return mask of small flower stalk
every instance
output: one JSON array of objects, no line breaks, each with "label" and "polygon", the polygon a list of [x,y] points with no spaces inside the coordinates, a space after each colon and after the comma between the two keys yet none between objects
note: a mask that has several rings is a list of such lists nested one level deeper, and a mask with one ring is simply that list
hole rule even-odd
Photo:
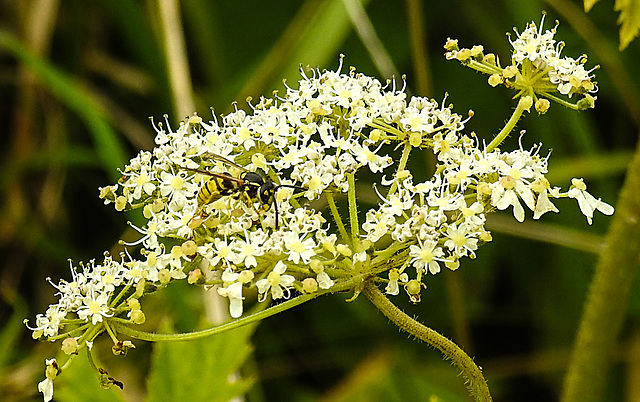
[{"label": "small flower stalk", "polygon": [[[115,259],[106,253],[102,261],[71,266],[71,280],[50,281],[60,299],[28,325],[36,339],[60,341],[71,358],[105,332],[114,342],[113,353],[124,357],[135,344],[120,338],[119,330],[146,322],[141,298],[180,280],[215,291],[229,301],[229,314],[233,319],[244,317],[246,304],[351,290],[356,298],[365,283],[382,283],[387,296],[406,292],[408,299],[417,304],[429,278],[445,269],[457,270],[467,258],[474,259],[479,248],[493,239],[485,226],[486,214],[508,209],[518,222],[559,211],[556,202],[573,197],[590,225],[596,211],[610,216],[614,208],[589,194],[583,179],[574,179],[566,191],[546,179],[550,154],[522,132],[517,150],[498,148],[525,112],[545,113],[553,100],[578,111],[594,107],[596,86],[592,69],[585,70],[586,56],[575,59],[560,56],[564,45],[554,39],[557,27],[546,31],[532,23],[510,40],[513,50],[510,64],[503,68],[496,55],[484,54],[481,46],[461,50],[452,38],[446,43],[446,57],[489,75],[489,84],[516,90],[517,107],[506,127],[493,139],[464,131],[472,112],[461,116],[443,101],[405,94],[406,80],[381,82],[351,68],[344,72],[342,57],[337,71],[301,70],[302,78],[295,86],[287,86],[283,94],[249,103],[249,112],[239,109],[208,121],[194,114],[173,129],[168,120],[155,124],[155,149],[138,153],[123,170],[119,182],[100,189],[100,197],[119,211],[139,209],[146,222],[137,229],[140,239],[128,247],[140,246],[138,258],[128,252]],[[427,151],[436,155],[435,173],[430,178],[408,169],[409,158]],[[55,361],[47,360],[47,378],[37,386],[46,401],[52,398]],[[379,200],[373,207],[357,200],[361,188],[373,188]],[[111,384],[122,385],[98,369]]]}]

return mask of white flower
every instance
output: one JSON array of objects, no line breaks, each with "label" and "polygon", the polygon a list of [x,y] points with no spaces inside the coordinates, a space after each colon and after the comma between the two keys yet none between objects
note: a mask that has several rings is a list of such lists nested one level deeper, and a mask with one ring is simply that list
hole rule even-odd
[{"label": "white flower", "polygon": [[167,197],[171,200],[178,202],[185,197],[186,184],[185,181],[185,174],[181,172],[175,174],[164,171],[160,173],[160,192],[162,196]]},{"label": "white flower", "polygon": [[459,139],[454,131],[452,131],[445,133],[439,132],[433,135],[433,151],[438,157],[438,161],[444,161],[448,159],[455,159],[459,158],[460,154],[460,149],[454,145],[459,141]]},{"label": "white flower", "polygon": [[386,235],[396,222],[394,215],[385,211],[371,209],[367,212],[365,221],[362,226],[363,230],[367,233],[366,238],[372,242],[377,242],[382,236]]},{"label": "white flower", "polygon": [[228,267],[230,265],[229,260],[235,260],[234,252],[227,242],[226,238],[222,239],[218,237],[214,239],[212,251],[212,257],[210,260],[210,265],[214,266],[218,265],[220,261],[224,261]]},{"label": "white flower", "polygon": [[466,202],[463,198],[458,201],[458,206],[463,218],[465,222],[478,226],[483,225],[485,221],[484,213],[484,208],[481,203],[475,201],[471,206],[467,207]]},{"label": "white flower", "polygon": [[[288,298],[290,294],[288,290],[296,279],[292,276],[284,273],[287,267],[282,261],[278,261],[273,269],[266,278],[261,279],[256,282],[256,286],[260,295],[259,301],[263,301],[266,297],[266,293],[271,289],[271,296],[274,300],[281,298]],[[287,295],[285,296],[284,290],[287,290]]]},{"label": "white flower", "polygon": [[301,259],[304,264],[308,264],[312,256],[316,255],[315,249],[316,245],[312,238],[308,238],[302,241],[299,234],[293,232],[289,232],[284,235],[284,243],[289,255],[287,259],[298,265]]},{"label": "white flower", "polygon": [[257,266],[257,262],[256,257],[264,254],[264,251],[257,236],[250,236],[249,233],[256,233],[254,232],[245,232],[245,239],[238,239],[232,242],[231,249],[236,252],[228,257],[234,264],[244,264],[245,267],[253,267]]},{"label": "white flower", "polygon": [[412,209],[413,204],[413,200],[409,191],[402,189],[396,193],[388,195],[388,198],[385,199],[377,190],[377,188],[373,187],[378,195],[384,202],[380,209],[383,214],[390,214],[398,216],[402,214],[406,210]]},{"label": "white flower", "polygon": [[[132,195],[134,199],[140,199],[143,191],[147,196],[151,195],[156,188],[155,179],[155,171],[150,170],[148,166],[143,166],[140,171],[132,171],[128,181],[124,184],[125,186],[133,189]],[[130,202],[133,200],[129,200]]]},{"label": "white flower", "polygon": [[383,144],[382,144],[374,151],[369,150],[368,146],[354,142],[350,146],[349,150],[363,166],[367,164],[372,173],[378,173],[393,163],[392,159],[388,155],[380,156],[377,153]]},{"label": "white flower", "polygon": [[52,380],[48,378],[46,378],[46,379],[40,382],[37,387],[39,392],[43,393],[43,398],[44,402],[48,402],[52,400],[53,398],[53,393],[54,389]]},{"label": "white flower", "polygon": [[512,205],[513,207],[514,217],[520,222],[524,221],[525,217],[524,211],[518,197],[519,196],[531,210],[535,210],[535,201],[531,185],[527,180],[534,177],[534,171],[529,165],[531,156],[528,152],[522,151],[515,151],[512,153],[503,155],[510,163],[500,160],[498,162],[498,170],[502,176],[498,181],[492,184],[491,204],[502,211]]},{"label": "white flower", "polygon": [[534,211],[533,219],[537,219],[545,213],[551,211],[558,213],[559,211],[555,206],[549,199],[550,185],[546,178],[541,178],[532,183],[532,188],[534,191],[539,193],[536,201],[536,205]]},{"label": "white flower", "polygon": [[404,282],[408,281],[408,276],[405,272],[401,274],[399,270],[393,267],[388,273],[389,281],[385,289],[385,293],[392,295],[399,295],[399,286],[398,282],[400,281]]},{"label": "white flower", "polygon": [[39,392],[43,393],[43,398],[44,402],[48,402],[52,400],[53,396],[53,381],[57,376],[59,370],[57,362],[55,358],[53,359],[46,359],[45,379],[39,383],[37,387]]},{"label": "white flower", "polygon": [[506,176],[498,182],[496,182],[492,188],[491,204],[500,210],[503,210],[513,205],[513,212],[514,216],[519,222],[523,222],[525,218],[524,210],[515,192],[511,183],[512,179]]},{"label": "white flower", "polygon": [[317,280],[318,284],[321,289],[327,289],[331,288],[334,284],[334,282],[326,272],[322,271],[317,274]]},{"label": "white flower", "polygon": [[453,252],[455,257],[460,257],[465,256],[468,254],[475,256],[474,250],[477,250],[477,243],[478,239],[475,237],[477,234],[469,224],[465,223],[461,223],[460,225],[453,224],[448,226],[446,234],[448,240],[445,241],[444,246]]},{"label": "white flower", "polygon": [[435,188],[428,194],[427,199],[427,204],[432,207],[435,207],[442,211],[453,211],[457,209],[457,205],[460,199],[464,199],[464,195],[460,193],[453,193],[449,192],[446,180],[440,188]]},{"label": "white flower", "polygon": [[586,217],[589,224],[591,225],[594,211],[597,210],[606,215],[612,215],[615,209],[610,205],[594,197],[586,191],[586,185],[583,181],[583,179],[578,179],[574,178],[572,181],[572,186],[568,192],[568,196],[577,200],[581,211]]},{"label": "white flower", "polygon": [[[238,318],[242,315],[243,311],[243,299],[242,292],[243,284],[239,282],[234,282],[226,287],[222,287],[217,289],[218,294],[224,297],[229,297],[229,308],[231,317]],[[224,279],[224,272],[223,277]]]},{"label": "white flower", "polygon": [[521,34],[516,31],[517,39],[513,41],[509,40],[514,50],[512,58],[516,63],[520,64],[526,59],[532,62],[540,60],[545,61],[551,60],[556,54],[554,35],[555,35],[557,26],[543,33],[542,31],[544,23],[545,15],[544,13],[538,30],[535,22],[531,22]]},{"label": "white flower", "polygon": [[83,306],[79,307],[77,311],[78,317],[86,321],[91,317],[92,326],[103,321],[103,317],[110,317],[113,315],[109,313],[109,307],[107,303],[111,293],[103,292],[96,294],[98,292],[92,292],[82,299]]},{"label": "white flower", "polygon": [[440,272],[440,266],[438,261],[443,261],[444,252],[440,246],[439,248],[437,241],[431,240],[419,241],[419,245],[411,245],[410,247],[409,256],[412,257],[411,262],[417,269],[424,272],[428,269],[429,272],[434,275]]}]

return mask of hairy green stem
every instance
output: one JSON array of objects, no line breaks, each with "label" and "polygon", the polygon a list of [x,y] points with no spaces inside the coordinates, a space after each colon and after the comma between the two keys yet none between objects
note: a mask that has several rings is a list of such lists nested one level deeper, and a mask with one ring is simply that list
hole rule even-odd
[{"label": "hairy green stem", "polygon": [[349,186],[348,195],[349,212],[351,235],[351,241],[353,245],[357,244],[360,231],[358,216],[356,195],[355,178],[355,174],[351,173],[346,175],[347,177]]},{"label": "hairy green stem", "polygon": [[306,294],[284,302],[269,308],[229,322],[224,324],[202,330],[187,333],[167,334],[151,333],[137,330],[132,328],[126,324],[114,319],[110,320],[110,324],[118,332],[136,339],[151,341],[178,341],[193,340],[203,338],[259,321],[273,315],[311,300],[321,295],[323,293],[314,293],[312,294]]},{"label": "hairy green stem", "polygon": [[495,65],[492,65],[476,61],[476,60],[471,59],[465,64],[469,67],[479,72],[489,75],[502,72],[502,68]]},{"label": "hairy green stem", "polygon": [[577,111],[581,109],[575,104],[569,102],[563,99],[553,95],[549,93],[545,93],[540,95],[543,96],[560,104],[566,107]]},{"label": "hairy green stem", "polygon": [[131,337],[137,339],[149,341],[178,341],[193,340],[203,338],[259,321],[309,301],[325,294],[351,290],[355,287],[354,283],[360,283],[363,279],[359,276],[355,276],[348,280],[335,284],[331,289],[309,294],[305,294],[283,302],[268,308],[218,326],[213,327],[203,330],[186,333],[172,334],[160,334],[141,331],[131,328],[131,321],[117,318],[112,318],[108,319],[110,326],[117,332]]},{"label": "hairy green stem", "polygon": [[470,392],[476,401],[491,401],[492,399],[486,382],[479,367],[473,361],[464,351],[453,342],[435,331],[416,321],[403,312],[388,299],[377,287],[372,281],[368,281],[365,285],[363,292],[376,307],[388,318],[400,328],[437,349],[453,362],[462,372],[462,374],[466,380]]},{"label": "hairy green stem", "polygon": [[342,238],[346,242],[350,241],[350,237],[348,236],[347,232],[336,205],[335,200],[332,193],[326,192],[326,198],[328,203],[334,220]]},{"label": "hairy green stem", "polygon": [[640,141],[638,144],[634,156],[629,166],[611,225],[606,238],[606,246],[599,259],[587,299],[565,380],[561,402],[599,401],[606,382],[606,374],[615,343],[625,318],[630,296],[640,264],[638,258],[640,254]]},{"label": "hairy green stem", "polygon": [[[404,170],[408,161],[410,153],[413,147],[409,142],[410,141],[405,141],[403,151],[399,162],[396,171],[396,176],[403,170]],[[392,194],[396,191],[397,187],[397,181],[394,181],[388,193],[388,194]]]},{"label": "hairy green stem", "polygon": [[502,143],[515,127],[520,118],[524,112],[526,103],[525,98],[521,97],[512,115],[504,127],[498,134],[490,143],[486,148],[487,152],[491,152]]}]

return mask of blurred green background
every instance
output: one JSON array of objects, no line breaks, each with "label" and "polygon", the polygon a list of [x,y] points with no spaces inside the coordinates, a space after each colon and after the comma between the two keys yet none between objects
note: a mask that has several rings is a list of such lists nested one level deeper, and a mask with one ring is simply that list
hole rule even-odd
[{"label": "blurred green background", "polygon": [[[141,149],[152,149],[154,133],[147,117],[160,121],[165,113],[173,127],[194,111],[204,117],[229,111],[234,100],[244,109],[246,97],[272,96],[273,89],[283,91],[282,78],[295,87],[300,64],[336,69],[340,53],[346,54],[345,64],[382,80],[406,73],[408,93],[442,100],[446,92],[457,113],[476,112],[466,127],[487,140],[500,130],[515,104],[507,90],[486,85],[487,78],[443,57],[446,38],[458,38],[462,48],[477,44],[507,60],[510,48],[505,33],[532,21],[539,22],[542,9],[548,12],[546,28],[561,20],[556,39],[567,42],[564,54],[576,58],[583,53],[589,54],[588,67],[600,64],[596,109],[578,114],[554,104],[545,116],[527,115],[517,127],[528,130],[522,141],[525,149],[542,140],[544,150],[553,148],[549,179],[566,189],[571,177],[584,177],[591,193],[614,205],[636,139],[640,122],[639,79],[640,42],[636,41],[619,53],[617,15],[609,2],[600,2],[586,15],[579,1],[386,1],[322,0],[240,1],[0,0],[0,120],[2,124],[0,170],[0,393],[3,400],[42,400],[35,387],[43,377],[45,359],[55,355],[59,346],[33,341],[20,320],[44,311],[56,292],[44,279],[70,278],[67,258],[76,261],[100,260],[104,250],[118,250],[117,239],[129,236],[126,221],[137,217],[119,214],[98,199],[98,187],[113,183],[119,176],[117,170]],[[393,299],[409,314],[457,342],[482,366],[496,401],[544,401],[557,399],[591,275],[610,219],[599,214],[589,227],[573,201],[556,202],[562,213],[519,225],[508,211],[492,216],[489,223],[495,241],[479,250],[477,261],[465,260],[459,270],[429,277],[421,305],[409,305],[403,294]],[[247,401],[343,401],[469,400],[458,373],[440,354],[395,329],[363,297],[346,304],[349,295],[339,294],[319,299],[262,322],[251,339],[254,350],[243,370],[256,380]],[[606,400],[640,400],[640,300],[636,287],[607,385]],[[104,358],[111,373],[125,383],[125,391],[100,395],[107,400],[143,400],[151,346],[140,342],[125,360],[115,361],[106,342]],[[179,289],[154,302],[154,323],[164,311],[188,331],[195,301],[182,297]],[[77,397],[54,394],[58,400],[84,400]],[[517,147],[517,136],[511,137],[506,146]]]}]

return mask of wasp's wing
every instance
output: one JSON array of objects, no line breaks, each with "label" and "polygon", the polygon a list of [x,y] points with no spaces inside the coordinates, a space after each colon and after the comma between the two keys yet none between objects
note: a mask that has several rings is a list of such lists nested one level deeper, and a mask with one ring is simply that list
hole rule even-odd
[{"label": "wasp's wing", "polygon": [[213,177],[223,180],[237,183],[241,185],[247,184],[245,180],[235,177],[229,174],[219,173],[209,171],[201,169],[196,169],[192,168],[182,167],[182,169],[194,172]]},{"label": "wasp's wing", "polygon": [[219,155],[212,153],[205,153],[200,156],[204,159],[209,159],[222,162],[223,163],[238,169],[241,171],[246,172],[248,171],[245,167],[241,166],[236,163],[229,160]]}]

